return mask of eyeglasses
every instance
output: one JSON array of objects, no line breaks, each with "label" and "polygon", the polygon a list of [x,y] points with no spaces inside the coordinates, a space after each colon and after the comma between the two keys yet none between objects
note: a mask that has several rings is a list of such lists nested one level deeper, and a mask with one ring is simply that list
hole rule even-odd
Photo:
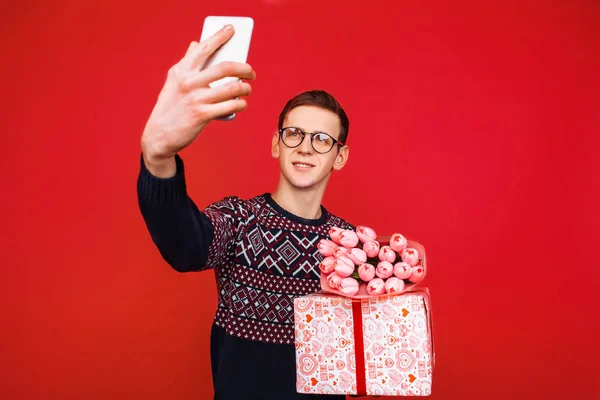
[{"label": "eyeglasses", "polygon": [[304,132],[302,129],[294,127],[287,127],[279,130],[280,137],[285,145],[290,148],[295,148],[301,145],[306,135],[310,135],[312,148],[318,153],[323,154],[328,153],[337,144],[341,146],[345,144],[324,133],[320,132],[308,133]]}]

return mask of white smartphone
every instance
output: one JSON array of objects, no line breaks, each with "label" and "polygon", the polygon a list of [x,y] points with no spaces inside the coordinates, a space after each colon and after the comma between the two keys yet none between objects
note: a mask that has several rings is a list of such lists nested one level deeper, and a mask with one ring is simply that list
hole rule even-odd
[{"label": "white smartphone", "polygon": [[[204,69],[224,61],[232,61],[246,63],[248,55],[254,23],[253,19],[249,17],[219,16],[209,16],[205,18],[200,41],[204,40],[211,36],[228,24],[231,24],[234,28],[234,34],[229,40],[218,49],[213,54],[204,64],[202,68]],[[240,79],[235,77],[225,77],[209,84],[210,87],[214,87]],[[235,118],[235,113],[227,116],[216,118],[222,120],[231,120]]]}]

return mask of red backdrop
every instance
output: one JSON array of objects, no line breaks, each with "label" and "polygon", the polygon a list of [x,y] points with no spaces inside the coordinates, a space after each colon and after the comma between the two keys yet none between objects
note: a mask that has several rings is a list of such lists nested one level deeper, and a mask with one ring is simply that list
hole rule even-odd
[{"label": "red backdrop", "polygon": [[275,189],[278,164],[269,157],[270,140],[284,101],[303,90],[323,87],[341,100],[351,118],[349,165],[333,177],[324,202],[329,209],[355,223],[371,225],[383,235],[399,231],[427,246],[430,271],[426,283],[432,291],[436,360],[433,399],[600,399],[597,371],[599,329],[591,320],[598,307],[598,257],[594,253],[598,219],[598,163],[594,158],[599,142],[599,3],[595,1],[414,1],[361,3],[289,0],[221,1],[168,1],[13,2],[2,5],[2,172],[0,397],[4,399],[129,399],[194,399],[211,397],[208,334],[216,302],[212,272],[178,275],[161,260],[138,213],[135,188],[141,132],[170,66],[184,54],[190,40],[198,40],[205,15],[251,15],[256,21],[249,61],[258,73],[248,109],[233,122],[213,123],[183,155],[187,165],[190,194],[201,207],[230,193],[246,197]]}]

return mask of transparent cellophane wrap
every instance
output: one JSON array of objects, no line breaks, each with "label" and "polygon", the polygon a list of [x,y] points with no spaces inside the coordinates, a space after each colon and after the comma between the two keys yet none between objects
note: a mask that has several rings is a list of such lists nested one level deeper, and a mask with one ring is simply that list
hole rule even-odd
[{"label": "transparent cellophane wrap", "polygon": [[[419,252],[420,264],[424,272],[423,276],[420,282],[416,284],[412,283],[404,279],[405,287],[402,293],[405,293],[413,290],[425,280],[427,273],[426,257],[425,248],[420,243],[411,240],[407,240],[407,247],[414,248]],[[389,294],[372,295],[367,293],[364,286],[361,286],[361,288],[357,294],[353,296],[347,296],[335,288],[331,287],[328,283],[326,274],[321,273],[320,277],[320,281],[323,291],[334,294],[351,298],[358,299],[376,297],[389,296]],[[377,238],[383,244],[388,243],[390,236]]]}]

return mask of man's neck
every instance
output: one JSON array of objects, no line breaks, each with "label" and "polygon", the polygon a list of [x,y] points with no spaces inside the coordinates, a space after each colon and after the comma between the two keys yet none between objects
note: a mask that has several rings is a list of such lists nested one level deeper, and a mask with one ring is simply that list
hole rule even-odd
[{"label": "man's neck", "polygon": [[324,193],[324,188],[317,188],[303,189],[295,188],[281,180],[278,186],[272,196],[273,200],[280,206],[287,211],[299,217],[307,219],[317,219],[322,216],[321,203]]}]

